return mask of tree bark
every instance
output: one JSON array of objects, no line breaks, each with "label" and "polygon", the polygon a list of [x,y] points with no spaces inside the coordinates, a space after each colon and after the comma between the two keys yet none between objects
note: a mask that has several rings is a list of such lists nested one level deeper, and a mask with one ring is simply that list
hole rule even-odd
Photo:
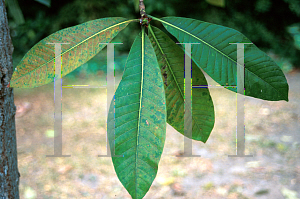
[{"label": "tree bark", "polygon": [[19,176],[17,160],[17,146],[16,139],[15,120],[15,116],[16,108],[14,102],[13,88],[8,88],[7,86],[12,76],[13,70],[12,58],[13,48],[10,35],[9,30],[6,11],[4,0],[0,0],[0,82],[0,149],[0,199],[19,199]]}]

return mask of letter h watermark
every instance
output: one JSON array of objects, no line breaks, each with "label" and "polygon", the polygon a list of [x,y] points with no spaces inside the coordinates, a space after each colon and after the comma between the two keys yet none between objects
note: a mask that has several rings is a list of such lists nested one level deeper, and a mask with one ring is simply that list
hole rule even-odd
[{"label": "letter h watermark", "polygon": [[[69,157],[72,155],[63,155],[62,152],[62,88],[107,88],[107,116],[108,114],[111,100],[114,100],[115,85],[114,66],[114,45],[123,43],[100,43],[103,44],[107,44],[107,86],[73,85],[62,86],[61,69],[61,45],[66,43],[47,43],[55,45],[55,66],[54,89],[54,101],[55,105],[54,118],[54,155],[46,155],[46,157]],[[192,88],[220,88],[220,86],[212,86],[206,85],[196,86],[192,86],[192,55],[192,44],[200,44],[198,43],[177,43],[185,45],[185,71],[184,112],[184,153],[178,157],[202,157],[199,155],[193,155],[192,152],[192,129]],[[228,155],[228,157],[253,157],[253,155],[245,155],[245,137],[244,114],[244,96],[245,92],[244,85],[244,45],[253,43],[229,43],[237,45],[237,85],[226,85],[226,87],[237,87],[237,122],[236,145],[236,155]],[[106,135],[107,153],[106,155],[98,155],[98,157],[111,157],[110,147],[108,145],[108,135]],[[114,157],[122,157],[122,155],[117,155],[113,154]],[[105,132],[108,132],[107,127]]]},{"label": "letter h watermark", "polygon": [[[200,43],[176,43],[185,45],[185,78],[184,114],[184,152],[182,155],[178,155],[178,157],[202,157],[199,155],[193,155],[192,152],[192,135],[192,101],[191,88],[221,88],[225,86],[212,86],[206,85],[196,86],[192,86],[191,82],[192,76],[191,72],[192,68],[192,50],[191,45]],[[236,155],[228,155],[228,157],[253,157],[253,155],[245,155],[245,136],[244,113],[244,99],[245,89],[244,82],[245,76],[244,69],[244,45],[253,43],[229,43],[237,45],[237,85],[226,86],[227,87],[237,87],[237,117],[236,150]]]},{"label": "letter h watermark", "polygon": [[[114,87],[115,83],[114,68],[114,45],[123,43],[99,43],[102,44],[107,44],[107,86],[101,86],[79,85],[68,85],[64,86],[62,85],[61,70],[62,63],[61,60],[61,45],[69,43],[47,43],[55,45],[55,62],[54,93],[54,101],[55,105],[54,116],[54,155],[46,155],[46,157],[69,157],[72,155],[63,155],[62,152],[62,88],[107,88],[107,115],[109,109],[110,101],[113,100],[115,88]],[[111,157],[110,147],[108,145],[108,136],[106,136],[107,150],[107,155],[97,155],[100,157]],[[119,157],[119,156],[113,155]],[[106,131],[107,133],[107,128]]]}]

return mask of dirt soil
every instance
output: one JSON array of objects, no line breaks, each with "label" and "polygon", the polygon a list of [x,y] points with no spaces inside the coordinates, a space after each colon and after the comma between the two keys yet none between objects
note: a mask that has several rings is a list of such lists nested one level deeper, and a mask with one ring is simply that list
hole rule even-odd
[{"label": "dirt soil", "polygon": [[[300,72],[293,72],[286,75],[290,87],[289,96],[289,102],[281,101],[271,102],[249,97],[245,97],[245,118],[246,154],[253,154],[255,157],[227,157],[236,153],[236,94],[223,88],[214,88],[210,89],[215,107],[216,120],[215,126],[207,143],[193,141],[193,153],[202,157],[183,158],[175,156],[183,152],[183,136],[168,125],[166,141],[157,176],[144,199],[189,199],[208,198],[219,199],[223,198],[236,199],[256,198],[261,199],[300,199]],[[106,89],[98,88],[64,88],[62,101],[63,119],[63,155],[71,155],[71,157],[45,157],[53,154],[54,104],[53,83],[41,87],[30,89],[14,89],[15,97],[15,103],[17,107],[16,122],[19,170],[21,175],[20,188],[20,198],[33,199],[81,198],[92,199],[120,199],[131,198],[116,176],[110,157],[97,157],[106,154]],[[74,82],[63,78],[63,85],[104,85],[105,75],[98,74],[97,79],[82,77]],[[208,78],[209,85],[217,85],[212,79]]]}]

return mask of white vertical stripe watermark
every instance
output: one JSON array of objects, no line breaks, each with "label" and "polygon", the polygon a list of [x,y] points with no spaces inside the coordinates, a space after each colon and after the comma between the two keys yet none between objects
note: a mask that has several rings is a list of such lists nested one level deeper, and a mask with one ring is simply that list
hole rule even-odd
[{"label": "white vertical stripe watermark", "polygon": [[[107,115],[109,108],[109,103],[114,96],[114,90],[115,92],[114,86],[115,82],[114,71],[114,44],[123,44],[121,43],[100,43],[103,44],[107,44],[107,86],[101,86],[79,85],[62,85],[61,70],[62,63],[61,62],[61,45],[70,43],[46,43],[55,45],[55,64],[54,68],[55,72],[54,83],[54,102],[55,106],[54,115],[54,155],[46,155],[46,157],[69,157],[72,155],[62,155],[62,88],[107,88]],[[108,146],[107,134],[106,133],[107,146],[106,144],[107,151],[107,155],[99,155],[99,157],[111,157],[110,150]]]},{"label": "white vertical stripe watermark", "polygon": [[[114,100],[115,85],[114,66],[114,44],[123,44],[121,43],[100,43],[103,44],[107,44],[107,85],[105,86],[73,85],[62,86],[61,69],[61,45],[66,43],[47,43],[55,45],[55,66],[54,89],[54,101],[55,105],[54,118],[54,155],[48,155],[45,157],[69,157],[72,155],[62,155],[62,88],[107,88],[107,117],[109,110],[111,100]],[[199,155],[193,155],[192,152],[192,129],[192,88],[199,88],[198,86],[192,86],[192,62],[191,55],[192,49],[191,45],[200,43],[178,43],[185,45],[185,68],[184,110],[185,110],[184,117],[184,153],[179,157],[202,157]],[[244,45],[253,43],[229,43],[237,45],[237,112],[237,123],[236,146],[236,155],[227,155],[230,157],[253,157],[253,155],[245,155],[245,137],[244,114]],[[103,155],[98,155],[98,157],[111,157],[111,153],[108,140],[108,135],[106,134],[106,142],[107,154]],[[204,87],[211,88],[236,87],[234,85],[218,86],[213,86],[203,85],[199,87],[202,88]],[[106,122],[106,132],[108,131],[107,120]]]},{"label": "white vertical stripe watermark", "polygon": [[194,44],[198,44],[196,43],[176,43],[179,44],[183,44],[185,45],[185,49],[184,60],[185,60],[184,65],[185,69],[184,82],[184,130],[184,151],[182,155],[178,155],[178,157],[202,157],[199,155],[193,155],[192,152],[192,146],[193,142],[192,137],[192,72],[191,45]]},{"label": "white vertical stripe watermark", "polygon": [[[112,157],[110,156],[117,157],[124,157],[121,155],[115,155],[114,150],[112,151],[110,150],[108,138],[108,132],[111,132],[112,130],[107,128],[109,128],[107,121],[111,100],[114,100],[115,86],[115,78],[114,71],[115,73],[114,60],[114,45],[117,44],[123,44],[121,43],[99,43],[102,44],[107,44],[107,78],[106,76],[107,84],[107,99],[106,126],[106,144],[107,154],[105,155],[98,155],[98,157]],[[113,144],[112,148],[114,149],[114,142],[112,142]]]},{"label": "white vertical stripe watermark", "polygon": [[244,98],[245,93],[244,82],[245,77],[244,56],[244,45],[247,44],[253,44],[251,43],[228,43],[231,44],[236,44],[237,46],[237,98],[237,122],[236,143],[236,155],[228,155],[228,157],[253,157],[253,155],[245,155],[245,138],[244,111]]},{"label": "white vertical stripe watermark", "polygon": [[55,104],[54,113],[54,155],[46,155],[46,157],[69,157],[72,155],[63,155],[62,152],[62,88],[61,67],[62,66],[61,59],[61,45],[64,44],[70,44],[68,43],[46,43],[49,44],[54,44],[55,46],[55,64],[54,68],[55,72],[54,83],[54,106]]},{"label": "white vertical stripe watermark", "polygon": [[[237,85],[215,86],[204,85],[198,86],[192,86],[192,88],[210,88],[237,87],[237,127],[236,142],[236,146],[237,150],[236,155],[228,155],[228,157],[253,157],[253,155],[245,155],[245,136],[244,113],[244,91],[245,93],[244,84],[244,74],[245,76],[244,69],[244,45],[253,43],[229,43],[237,45]],[[179,157],[200,157],[200,155],[192,155],[192,140],[187,137],[192,137],[192,112],[191,92],[191,88],[187,85],[191,85],[190,78],[186,78],[191,76],[191,56],[192,58],[191,51],[191,44],[201,44],[199,43],[176,43],[179,44],[185,44],[185,97],[184,101],[185,105],[184,124],[184,153]]]}]

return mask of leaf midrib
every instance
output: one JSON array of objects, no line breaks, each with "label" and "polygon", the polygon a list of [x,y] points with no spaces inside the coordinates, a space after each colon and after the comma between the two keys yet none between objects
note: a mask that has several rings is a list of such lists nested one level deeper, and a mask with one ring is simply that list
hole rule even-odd
[{"label": "leaf midrib", "polygon": [[135,169],[136,173],[135,180],[135,192],[137,195],[138,183],[138,177],[137,173],[138,165],[137,166],[138,155],[139,137],[141,121],[141,114],[142,102],[143,90],[144,76],[143,78],[144,72],[143,74],[144,66],[144,43],[145,39],[144,35],[145,33],[145,29],[146,28],[142,27],[142,55],[141,72],[141,80],[140,97],[140,101],[139,112],[138,127],[137,131],[136,146]]},{"label": "leaf midrib", "polygon": [[221,51],[216,48],[203,40],[196,36],[186,31],[185,30],[178,27],[166,21],[156,18],[151,16],[152,18],[168,25],[173,27],[174,28],[175,28],[193,37],[210,47],[222,55],[226,57],[232,61],[233,62],[239,65],[238,62],[237,62],[230,57],[225,54]]},{"label": "leaf midrib", "polygon": [[[181,87],[179,85],[173,72],[171,69],[170,64],[167,58],[163,56],[163,58],[164,59],[165,59],[168,65],[168,67],[170,71],[172,74],[173,78],[177,85],[178,89],[179,90],[183,100],[184,100],[184,96],[182,92]],[[162,49],[150,25],[149,23],[149,29],[159,48],[162,54],[162,55],[166,55],[165,54]],[[196,125],[198,129],[200,129],[199,124],[196,123],[194,118],[192,118],[192,121],[194,121],[194,125]]]},{"label": "leaf midrib", "polygon": [[162,54],[163,59],[165,60],[168,66],[169,70],[171,73],[176,84],[179,89],[180,93],[182,97],[183,99],[184,97],[184,96],[180,88],[177,80],[170,66],[170,64],[167,58],[163,56],[165,55],[165,54],[162,49],[151,27],[149,23],[149,26],[148,27],[159,48]]},{"label": "leaf midrib", "polygon": [[[242,66],[237,62],[235,61],[230,57],[225,54],[221,51],[217,49],[213,46],[199,38],[192,34],[172,24],[168,22],[152,16],[151,15],[147,15],[150,17],[156,20],[166,24],[187,34],[199,40],[210,47],[226,57],[232,61],[236,64],[240,66]],[[249,72],[253,74],[254,76],[258,78],[264,82],[267,82],[260,77],[245,67],[244,67],[247,72]],[[267,84],[279,93],[277,94],[285,99],[284,95],[283,97],[282,95],[277,88],[276,88],[268,82],[267,83]]]},{"label": "leaf midrib", "polygon": [[[103,32],[107,31],[109,29],[113,28],[113,27],[121,25],[125,23],[129,23],[135,21],[137,21],[137,19],[130,19],[132,20],[127,20],[114,25],[104,29],[87,38],[70,48],[64,52],[61,53],[61,57],[62,56],[72,50],[85,42],[90,39],[102,33]],[[31,69],[31,73],[40,68],[46,65],[47,65],[55,60],[55,55],[54,58],[51,59],[47,62],[32,70]],[[21,78],[29,74],[27,73],[14,80],[15,81],[16,81]],[[53,50],[52,48],[51,50]]]}]

